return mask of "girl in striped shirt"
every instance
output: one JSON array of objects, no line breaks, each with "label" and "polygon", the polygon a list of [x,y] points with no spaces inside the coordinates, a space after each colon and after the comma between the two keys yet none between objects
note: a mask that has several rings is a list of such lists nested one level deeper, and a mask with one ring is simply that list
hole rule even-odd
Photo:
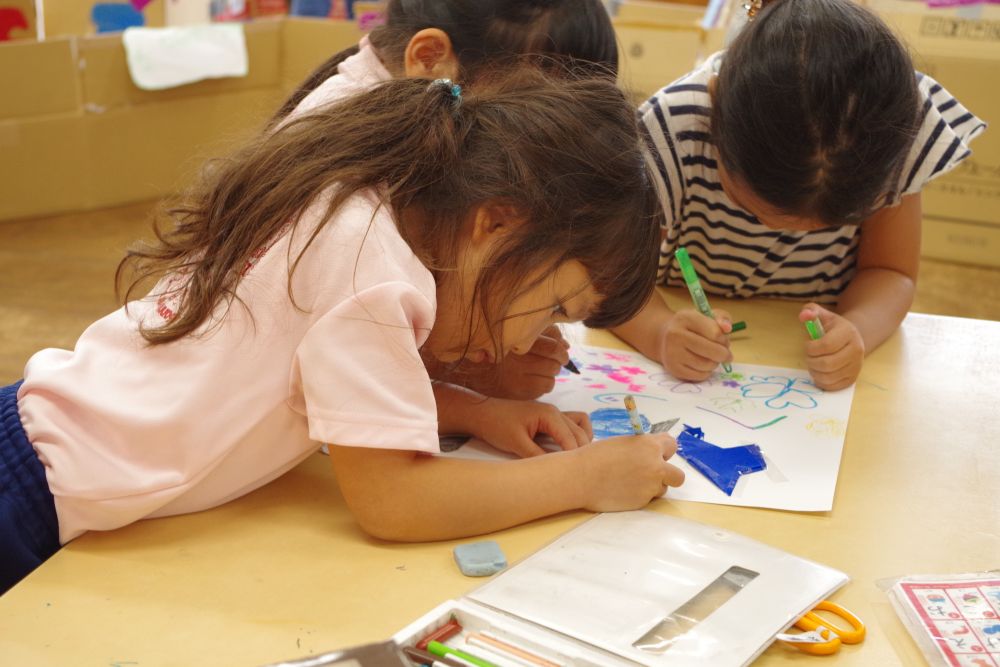
[{"label": "girl in striped shirt", "polygon": [[[657,187],[665,212],[659,278],[666,285],[684,284],[673,250],[686,246],[707,292],[733,298],[764,296],[807,301],[798,315],[801,322],[818,316],[827,333],[820,340],[805,340],[806,365],[818,387],[839,389],[856,381],[865,357],[896,330],[912,303],[919,264],[922,186],[969,156],[968,143],[986,127],[932,78],[916,72],[903,45],[877,16],[849,0],[767,0],[750,5],[751,20],[728,48],[653,96],[640,109],[657,165]],[[653,299],[638,316],[615,332],[680,379],[704,381],[719,363],[732,359],[726,335],[731,329],[729,313],[716,309],[714,321],[689,308],[674,312],[660,299]]]}]

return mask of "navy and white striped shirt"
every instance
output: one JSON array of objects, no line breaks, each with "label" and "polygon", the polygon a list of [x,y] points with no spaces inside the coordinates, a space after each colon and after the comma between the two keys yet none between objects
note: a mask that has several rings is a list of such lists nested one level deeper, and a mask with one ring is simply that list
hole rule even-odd
[{"label": "navy and white striped shirt", "polygon": [[[677,246],[685,246],[707,292],[740,299],[757,295],[834,303],[854,275],[861,230],[857,225],[813,231],[786,231],[770,229],[730,200],[722,188],[717,171],[717,152],[709,135],[711,100],[707,83],[718,70],[724,51],[710,56],[703,65],[658,92],[638,110],[651,136],[658,189],[666,216],[665,238],[661,246],[659,282],[669,285],[683,285],[683,279],[672,252]],[[924,120],[902,171],[898,187],[887,197],[886,205],[897,205],[903,195],[919,192],[927,181],[953,168],[970,154],[968,143],[986,127],[930,76],[918,73],[918,89],[924,101]]]}]

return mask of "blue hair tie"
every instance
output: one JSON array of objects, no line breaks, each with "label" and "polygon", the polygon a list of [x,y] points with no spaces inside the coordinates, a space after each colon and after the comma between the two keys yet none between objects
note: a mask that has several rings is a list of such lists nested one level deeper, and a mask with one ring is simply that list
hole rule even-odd
[{"label": "blue hair tie", "polygon": [[434,80],[428,87],[428,91],[435,87],[441,87],[447,90],[451,96],[456,106],[460,104],[462,100],[462,88],[460,84],[454,83],[452,80],[445,78]]}]

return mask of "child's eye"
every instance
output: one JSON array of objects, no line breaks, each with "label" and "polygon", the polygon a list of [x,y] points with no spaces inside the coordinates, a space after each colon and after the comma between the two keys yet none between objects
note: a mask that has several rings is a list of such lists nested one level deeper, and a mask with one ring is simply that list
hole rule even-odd
[{"label": "child's eye", "polygon": [[564,317],[568,317],[568,313],[565,308],[562,304],[558,304],[553,310],[553,314],[559,316]]}]

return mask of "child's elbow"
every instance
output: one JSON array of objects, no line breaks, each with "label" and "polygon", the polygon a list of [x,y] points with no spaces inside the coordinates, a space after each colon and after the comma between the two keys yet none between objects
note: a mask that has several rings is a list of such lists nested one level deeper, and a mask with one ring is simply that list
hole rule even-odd
[{"label": "child's elbow", "polygon": [[371,537],[381,540],[396,542],[416,542],[427,541],[436,539],[434,535],[422,521],[411,512],[401,509],[383,507],[373,508],[353,512],[355,519],[362,530]]}]

